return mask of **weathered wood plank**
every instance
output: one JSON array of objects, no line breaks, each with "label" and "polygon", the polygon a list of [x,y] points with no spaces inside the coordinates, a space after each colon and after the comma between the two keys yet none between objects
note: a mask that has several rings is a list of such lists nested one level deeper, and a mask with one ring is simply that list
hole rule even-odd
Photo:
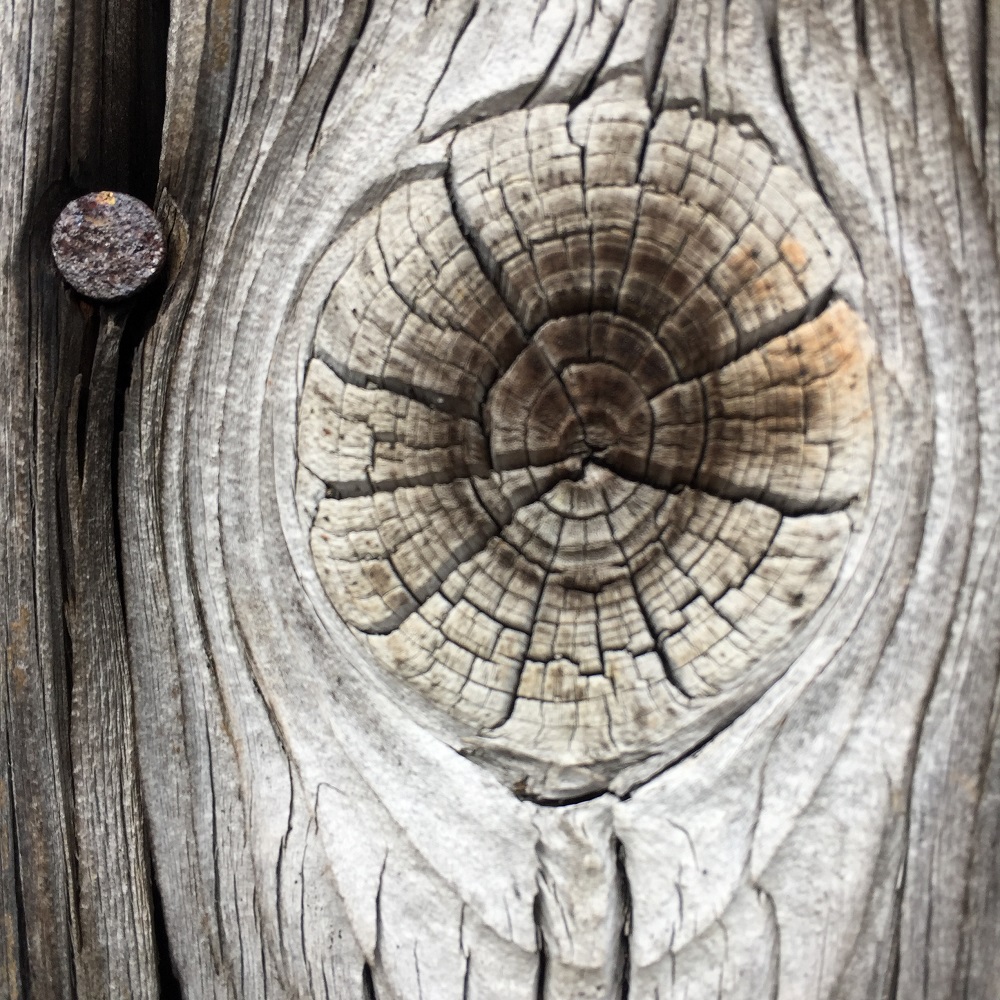
[{"label": "weathered wood plank", "polygon": [[51,334],[60,327],[62,309],[53,293],[52,271],[42,265],[48,247],[43,221],[52,207],[46,196],[66,154],[65,134],[54,109],[66,93],[66,79],[57,69],[69,53],[67,10],[31,3],[5,8],[0,17],[0,122],[0,261],[0,336],[3,350],[0,491],[4,538],[2,613],[5,655],[0,673],[0,740],[3,780],[0,928],[0,988],[6,996],[73,997],[75,927],[71,766],[68,741],[67,663],[63,644],[62,595],[58,518],[59,419],[67,406],[70,386],[63,376],[74,361],[74,351]]},{"label": "weathered wood plank", "polygon": [[[133,721],[133,705],[124,619],[119,592],[114,518],[113,453],[116,445],[114,420],[120,344],[128,315],[127,307],[102,314],[88,390],[83,469],[77,474],[74,455],[68,455],[67,483],[72,555],[68,560],[71,575],[66,613],[73,669],[69,727],[73,774],[75,852],[78,868],[78,939],[75,989],[81,997],[100,997],[122,992],[137,998],[159,997],[151,912],[149,860],[147,856]],[[69,440],[81,431],[70,421]]]},{"label": "weathered wood plank", "polygon": [[[159,205],[172,239],[166,296],[131,371],[117,496],[113,492],[117,335],[138,336],[148,318],[99,317],[62,291],[48,261],[47,227],[71,185],[154,187],[162,9],[151,3],[24,5],[0,13],[0,306],[5,656],[0,678],[0,995],[50,998],[158,995],[135,741],[172,962],[189,997],[515,998],[588,996],[993,998],[997,993],[1000,627],[993,612],[999,588],[1000,405],[996,10],[977,2],[741,0],[497,3],[173,4]],[[724,304],[636,334],[658,286],[680,288],[699,267],[710,275],[684,294]],[[367,574],[364,613],[344,610],[341,585],[361,554],[379,566]],[[669,498],[653,513],[613,501],[631,483]],[[718,177],[744,184],[762,163],[769,179],[742,208]],[[750,669],[763,680],[740,704],[710,701]],[[641,694],[667,662],[669,704],[658,717]],[[604,711],[592,693],[626,690],[629,712]],[[635,539],[649,529],[672,533],[655,559]],[[708,704],[699,730],[680,709]],[[692,494],[717,494],[699,520]]]},{"label": "weathered wood plank", "polygon": [[[4,422],[2,426],[6,653],[2,669],[4,769],[2,955],[4,997],[159,996],[129,686],[114,538],[112,480],[118,345],[93,360],[96,311],[67,294],[51,262],[49,227],[75,184],[100,181],[112,187],[151,180],[143,129],[122,133],[141,119],[148,88],[137,81],[137,56],[155,50],[155,18],[142,24],[152,32],[134,46],[141,5],[112,5],[108,11],[98,4],[17,5],[0,15],[0,119],[4,120],[0,194],[2,261]],[[102,23],[120,48],[108,55],[99,31],[86,43],[86,27]],[[118,325],[105,338],[106,349],[122,335]],[[125,138],[138,166],[123,154]],[[77,464],[85,470],[81,492]]]},{"label": "weathered wood plank", "polygon": [[[937,684],[923,720],[909,813],[909,841],[902,911],[898,989],[901,995],[943,998],[961,994],[970,971],[959,964],[967,946],[961,918],[971,848],[974,802],[993,795],[982,783],[984,757],[997,723],[992,711],[1000,659],[995,631],[980,629],[972,601],[991,591],[996,570],[995,503],[997,464],[997,409],[994,371],[997,363],[998,281],[994,231],[989,227],[972,154],[950,113],[952,97],[932,30],[915,6],[871,4],[864,7],[864,40],[869,56],[853,84],[861,94],[859,123],[869,176],[887,173],[873,166],[881,158],[891,182],[880,198],[886,214],[886,232],[905,266],[920,322],[940,331],[924,337],[937,398],[936,440],[943,443],[964,427],[974,431],[973,447],[953,473],[937,472],[939,503],[932,500],[924,531],[930,536],[937,506],[961,530],[976,525],[960,573],[949,574],[946,560],[936,557],[925,572],[935,580],[935,601],[944,579],[965,580],[948,622],[951,637],[935,666]],[[974,383],[950,404],[944,394],[957,373],[951,360],[958,353]],[[909,627],[915,644],[927,640],[927,619]],[[941,552],[954,551],[955,529],[944,529]],[[807,79],[790,67],[789,84],[806,92]],[[822,173],[838,152],[833,143],[822,150]],[[962,416],[965,399],[977,399],[977,414]],[[962,717],[961,730],[955,728],[956,712]]]},{"label": "weathered wood plank", "polygon": [[[238,9],[175,5],[160,205],[173,229],[173,275],[164,309],[138,356],[126,417],[122,502],[129,639],[138,674],[136,706],[144,788],[172,948],[180,977],[192,996],[496,997],[632,995],[945,998],[994,994],[996,882],[989,858],[997,827],[995,741],[1000,629],[988,616],[997,580],[997,265],[989,213],[996,101],[979,5],[733,0],[588,5],[550,0],[509,11],[494,3],[294,7],[261,0]],[[839,266],[806,297],[820,307],[827,291],[864,319],[874,344],[867,392],[875,422],[874,475],[856,490],[861,460],[833,491],[846,548],[803,631],[746,653],[769,680],[733,723],[681,734],[652,753],[632,745],[627,767],[580,768],[580,742],[545,757],[540,718],[526,721],[503,749],[467,715],[448,716],[411,686],[450,696],[405,642],[392,655],[421,681],[397,684],[336,614],[309,543],[314,520],[338,553],[400,528],[383,561],[401,581],[386,609],[344,617],[374,632],[392,630],[411,604],[437,600],[435,576],[466,562],[473,535],[448,524],[455,507],[441,502],[438,462],[458,463],[472,485],[486,461],[552,463],[552,444],[514,428],[496,456],[467,426],[547,309],[571,309],[574,262],[590,245],[568,229],[546,248],[554,205],[579,222],[592,210],[582,192],[603,170],[588,113],[596,97],[659,114],[732,121],[812,186],[831,215],[821,232]],[[503,688],[483,664],[502,641],[445,585],[440,592],[456,602],[449,641],[479,650],[468,675]],[[561,596],[550,648],[577,648],[570,627],[604,638],[597,604]],[[590,413],[585,381],[555,335],[537,349],[563,379],[575,414]],[[485,134],[504,167],[466,190],[449,173]],[[498,585],[486,556],[466,577],[495,614],[523,582]],[[758,475],[742,437],[726,451],[716,491]],[[576,698],[545,672],[539,657],[534,695],[559,688],[567,732],[583,731]],[[450,270],[459,253],[478,269],[483,294],[457,295]],[[496,329],[463,328],[461,303],[490,300]],[[504,518],[496,499],[475,528],[493,556]],[[391,516],[365,499],[398,480],[410,499]],[[657,629],[615,591],[626,637]],[[528,140],[535,120],[560,131],[561,159]],[[594,558],[607,548],[576,525],[564,542]],[[394,401],[408,366],[421,366],[406,416]],[[368,317],[363,352],[343,336],[354,312]],[[421,344],[444,330],[444,363],[428,366]],[[530,421],[512,394],[492,422]],[[519,527],[523,547],[539,547],[543,519]],[[413,528],[432,494],[437,511],[425,536]],[[622,136],[623,149],[642,144],[642,127]],[[410,630],[411,640],[433,643],[433,629]],[[407,535],[407,566],[392,560]],[[608,170],[640,162],[633,150]],[[695,573],[710,590],[709,562]]]}]

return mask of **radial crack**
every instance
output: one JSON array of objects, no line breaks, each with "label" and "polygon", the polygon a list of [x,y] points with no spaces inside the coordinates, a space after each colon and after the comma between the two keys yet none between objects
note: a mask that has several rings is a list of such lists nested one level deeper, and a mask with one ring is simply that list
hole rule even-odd
[{"label": "radial crack", "polygon": [[[492,745],[570,771],[640,757],[675,739],[691,746],[721,724],[719,712],[742,712],[773,677],[776,658],[832,592],[856,517],[862,515],[874,457],[871,339],[862,320],[835,288],[840,265],[826,240],[837,224],[808,184],[740,125],[673,109],[651,116],[642,102],[594,103],[593,97],[573,107],[544,104],[457,130],[443,178],[412,180],[391,192],[346,235],[355,257],[331,293],[320,319],[301,396],[297,457],[304,474],[300,502],[314,510],[309,548],[332,605],[383,666]],[[566,795],[592,794],[585,781]]]}]

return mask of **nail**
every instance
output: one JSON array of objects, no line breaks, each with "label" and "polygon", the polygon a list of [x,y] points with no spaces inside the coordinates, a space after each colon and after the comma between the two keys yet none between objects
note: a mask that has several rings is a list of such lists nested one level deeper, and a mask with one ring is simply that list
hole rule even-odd
[{"label": "nail", "polygon": [[165,242],[162,229],[155,215],[147,205],[130,195],[102,190],[85,195],[69,203],[60,214],[53,229],[51,244],[56,265],[66,282],[83,296],[100,301],[114,301],[132,296],[150,283],[162,267],[165,257]]}]

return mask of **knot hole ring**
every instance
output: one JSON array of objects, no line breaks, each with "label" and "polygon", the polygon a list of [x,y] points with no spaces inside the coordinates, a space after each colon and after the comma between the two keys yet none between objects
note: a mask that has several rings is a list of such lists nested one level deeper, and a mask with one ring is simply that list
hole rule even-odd
[{"label": "knot hole ring", "polygon": [[383,668],[461,725],[473,744],[553,768],[612,770],[654,752],[683,752],[749,704],[788,666],[780,653],[828,598],[872,476],[875,436],[869,379],[872,341],[860,316],[837,293],[840,239],[834,218],[804,180],[736,126],[625,102],[517,111],[457,132],[444,177],[404,184],[341,237],[357,249],[322,310],[299,402],[299,479],[321,495],[311,508],[310,551],[335,611]]}]

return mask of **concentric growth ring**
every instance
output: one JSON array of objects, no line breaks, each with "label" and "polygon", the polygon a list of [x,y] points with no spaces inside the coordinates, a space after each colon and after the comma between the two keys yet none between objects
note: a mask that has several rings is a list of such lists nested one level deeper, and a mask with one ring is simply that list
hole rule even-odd
[{"label": "concentric growth ring", "polygon": [[864,496],[874,460],[868,336],[859,316],[833,293],[839,265],[828,248],[836,223],[803,181],[735,127],[668,111],[653,120],[639,104],[607,104],[571,112],[563,105],[513,113],[458,133],[447,176],[401,187],[345,235],[359,251],[331,293],[317,332],[300,404],[299,462],[327,485],[310,533],[313,559],[333,606],[382,664],[458,719],[523,754],[566,764],[587,764],[654,749],[704,711],[757,697],[767,680],[758,667],[829,596],[851,528],[846,509]]}]

